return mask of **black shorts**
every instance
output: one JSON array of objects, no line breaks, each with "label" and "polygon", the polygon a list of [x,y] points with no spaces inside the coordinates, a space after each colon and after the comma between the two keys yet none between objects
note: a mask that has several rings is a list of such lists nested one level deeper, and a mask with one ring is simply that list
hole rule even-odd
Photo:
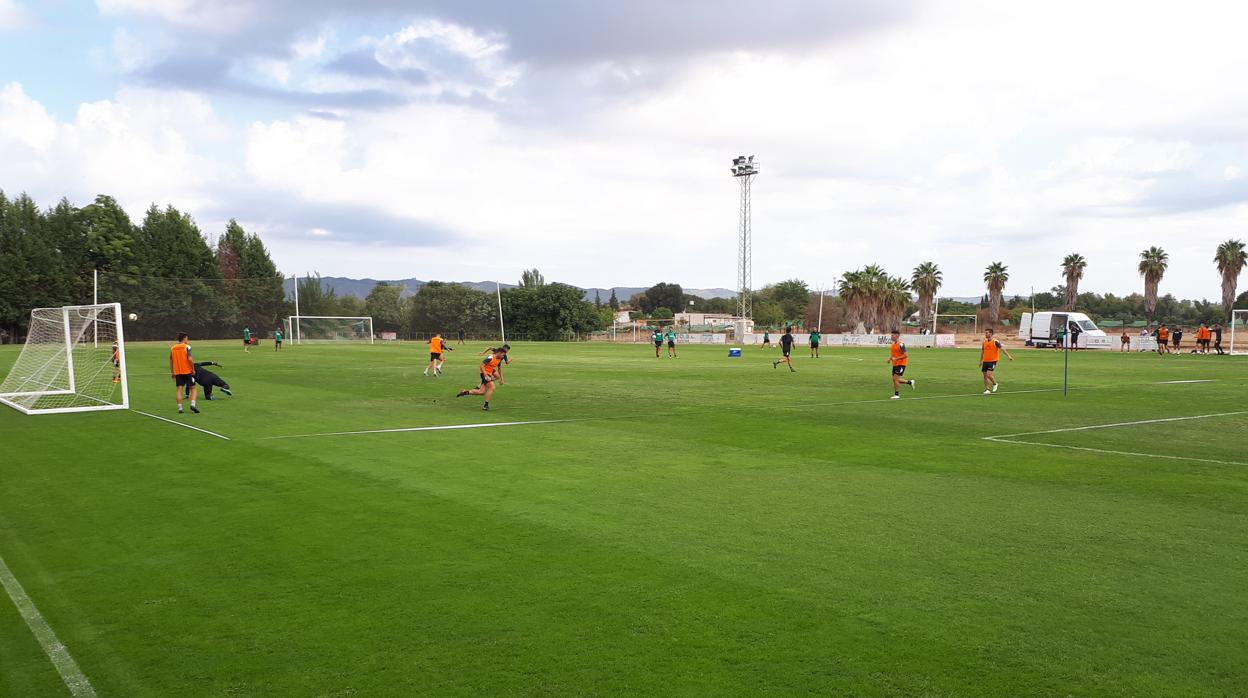
[{"label": "black shorts", "polygon": [[670,348],[674,348],[676,344],[675,345],[675,341],[668,341],[666,345]]},{"label": "black shorts", "polygon": [[246,338],[245,337],[242,341],[245,347],[250,345],[250,339]]},{"label": "black shorts", "polygon": [[662,345],[662,340],[654,342],[654,346],[657,348],[661,347]]},{"label": "black shorts", "polygon": [[898,376],[904,375],[906,369],[906,365],[894,365],[892,368],[892,374]]},{"label": "black shorts", "polygon": [[818,349],[820,345],[819,342],[812,342],[809,346],[813,349]]},{"label": "black shorts", "polygon": [[442,360],[442,353],[436,353],[430,352],[430,361],[438,361]]},{"label": "black shorts", "polygon": [[184,386],[189,387],[196,385],[194,374],[177,374],[173,376],[175,384],[175,386],[182,387]]},{"label": "black shorts", "polygon": [[112,360],[112,365],[116,368],[120,368],[120,361],[118,360]]},{"label": "black shorts", "polygon": [[493,377],[488,376],[484,373],[480,373],[480,384],[483,386],[493,381]]},{"label": "black shorts", "polygon": [[996,360],[992,362],[982,362],[981,368],[981,372],[985,373],[994,371],[997,363]]},{"label": "black shorts", "polygon": [[782,347],[782,352],[783,356],[788,357],[790,356],[792,348],[790,347]]}]

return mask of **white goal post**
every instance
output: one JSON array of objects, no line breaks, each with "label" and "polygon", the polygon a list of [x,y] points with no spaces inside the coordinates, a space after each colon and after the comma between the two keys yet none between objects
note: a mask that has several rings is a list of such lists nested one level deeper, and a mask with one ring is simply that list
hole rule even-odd
[{"label": "white goal post", "polygon": [[25,343],[16,362],[0,386],[0,402],[27,414],[43,414],[122,409],[129,408],[125,346],[120,303],[33,309]]},{"label": "white goal post", "polygon": [[347,341],[366,341],[370,344],[374,343],[373,318],[369,316],[316,316],[294,315],[286,318],[285,324],[287,336],[293,343]]},{"label": "white goal post", "polygon": [[1228,352],[1233,355],[1239,355],[1248,354],[1248,319],[1248,309],[1232,309],[1229,333],[1229,345]]}]

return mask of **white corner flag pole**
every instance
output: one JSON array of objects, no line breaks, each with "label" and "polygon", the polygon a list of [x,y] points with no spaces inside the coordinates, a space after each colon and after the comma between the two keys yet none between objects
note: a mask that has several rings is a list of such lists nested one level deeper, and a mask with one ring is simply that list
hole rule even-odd
[{"label": "white corner flag pole", "polygon": [[504,323],[501,300],[501,288],[498,282],[496,280],[496,293],[498,306],[501,342],[506,344]]}]

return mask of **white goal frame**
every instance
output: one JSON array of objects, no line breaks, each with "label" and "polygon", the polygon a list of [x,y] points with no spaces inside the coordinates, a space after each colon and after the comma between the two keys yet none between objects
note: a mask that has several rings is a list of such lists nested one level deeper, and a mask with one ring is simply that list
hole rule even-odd
[{"label": "white goal frame", "polygon": [[1237,338],[1241,345],[1248,345],[1248,327],[1244,327],[1243,331],[1239,332],[1237,337],[1237,325],[1243,325],[1248,322],[1248,309],[1234,309],[1231,311],[1229,344],[1227,352],[1232,355],[1241,355],[1248,354],[1248,346],[1241,346],[1237,345]]},{"label": "white goal frame", "polygon": [[[69,385],[68,389],[52,390],[21,391],[0,393],[0,402],[27,415],[67,413],[129,409],[128,380],[122,311],[119,303],[66,306],[58,308],[36,308],[31,311],[32,321],[39,311],[60,311],[64,330],[64,354],[58,353],[46,360],[42,367],[63,357],[66,362]],[[118,364],[121,401],[117,403],[46,408],[31,408],[12,398],[59,395],[77,395],[77,378],[74,365],[73,350],[75,342],[99,344],[97,322],[91,322],[93,329],[92,338],[74,337],[71,332],[70,313],[90,309],[98,309],[112,308],[116,322],[116,340],[118,347]],[[90,400],[99,400],[89,396],[83,396]],[[22,359],[19,353],[18,363]],[[16,364],[11,371],[18,368]],[[11,372],[6,381],[11,377]]]},{"label": "white goal frame", "polygon": [[293,343],[299,344],[303,342],[300,324],[300,320],[336,320],[367,321],[368,329],[368,343],[372,345],[375,341],[373,318],[369,316],[320,316],[294,315],[286,317],[286,327],[289,337]]}]

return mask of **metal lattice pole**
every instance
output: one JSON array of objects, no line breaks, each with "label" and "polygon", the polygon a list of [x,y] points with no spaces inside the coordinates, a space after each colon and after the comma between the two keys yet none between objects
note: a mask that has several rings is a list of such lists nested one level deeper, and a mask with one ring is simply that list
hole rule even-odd
[{"label": "metal lattice pole", "polygon": [[740,185],[738,279],[738,297],[737,316],[744,319],[752,317],[752,256],[751,185],[753,177],[759,172],[753,161],[753,156],[739,156],[733,160],[733,176],[739,179]]}]

